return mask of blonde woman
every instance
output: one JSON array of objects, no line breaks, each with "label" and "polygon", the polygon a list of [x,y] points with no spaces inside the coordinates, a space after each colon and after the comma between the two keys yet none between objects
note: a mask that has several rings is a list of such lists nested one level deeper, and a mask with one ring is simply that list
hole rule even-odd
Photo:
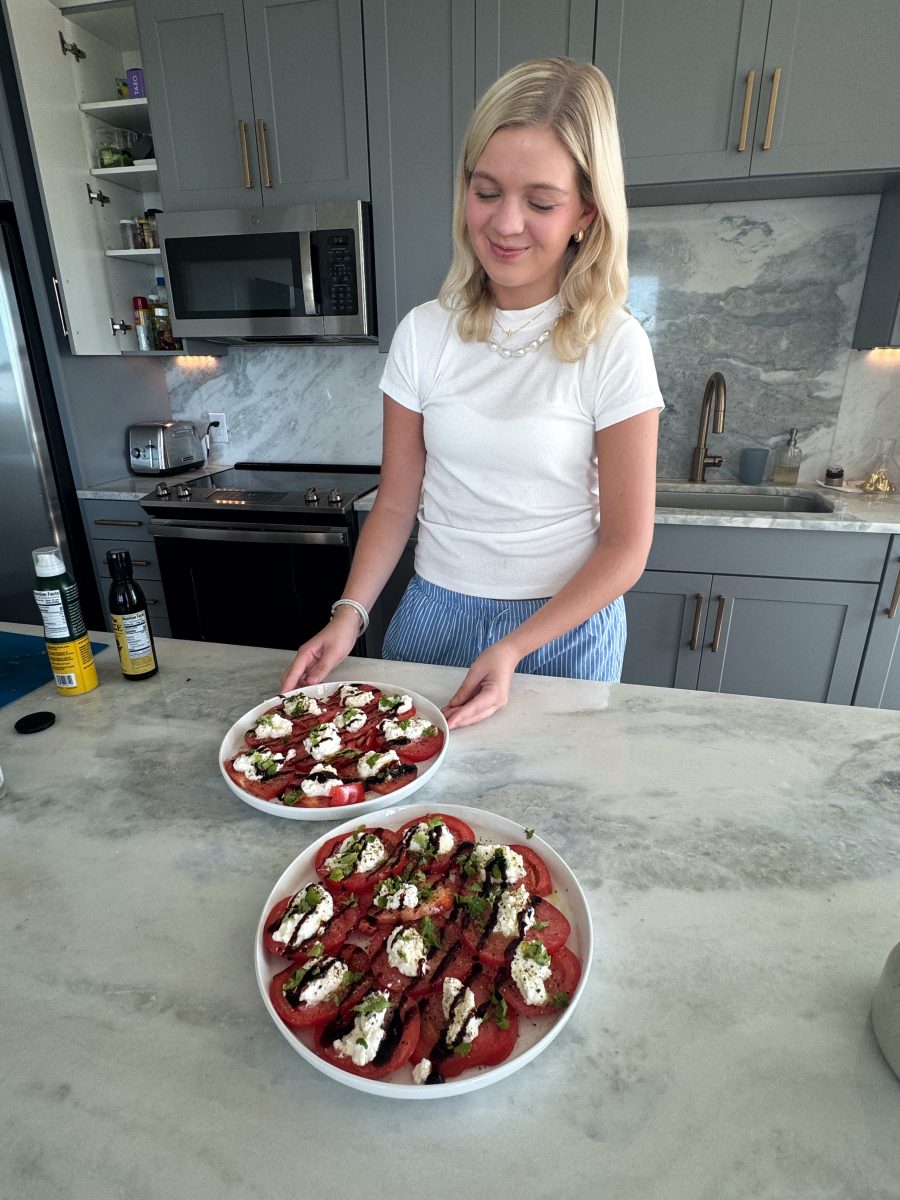
[{"label": "blonde woman", "polygon": [[283,689],[320,681],[351,649],[419,518],[416,572],[386,633],[383,657],[469,668],[444,711],[451,728],[482,720],[507,702],[513,672],[618,681],[625,642],[624,594],[642,574],[652,538],[658,412],[662,405],[648,338],[623,307],[627,291],[627,220],[621,155],[611,89],[596,67],[561,58],[530,60],[508,71],[485,93],[474,114],[460,160],[455,193],[452,264],[439,298],[411,311],[398,326],[383,375],[384,411],[382,476],[373,511],[365,524],[346,587],[325,630],[301,647],[282,681]]}]

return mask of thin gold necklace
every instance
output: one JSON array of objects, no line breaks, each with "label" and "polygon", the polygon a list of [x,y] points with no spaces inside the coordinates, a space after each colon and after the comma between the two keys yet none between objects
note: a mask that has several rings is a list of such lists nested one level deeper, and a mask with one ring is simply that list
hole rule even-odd
[{"label": "thin gold necklace", "polygon": [[[489,336],[487,340],[487,348],[504,359],[519,358],[524,357],[527,353],[537,351],[549,338],[557,320],[554,320],[551,326],[525,345],[515,350],[499,344],[496,340]],[[548,304],[520,327],[506,330],[497,319],[495,310],[494,322],[505,336],[509,338],[525,329],[548,311],[554,302],[555,296]]]}]

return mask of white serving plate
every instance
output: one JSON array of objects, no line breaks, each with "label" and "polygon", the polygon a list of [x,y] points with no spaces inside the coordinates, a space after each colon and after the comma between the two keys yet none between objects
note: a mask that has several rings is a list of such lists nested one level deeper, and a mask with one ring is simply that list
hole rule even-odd
[{"label": "white serving plate", "polygon": [[[289,1029],[278,1016],[267,992],[271,978],[286,967],[287,960],[268,953],[262,942],[266,916],[280,899],[297,891],[303,883],[317,881],[314,864],[319,847],[334,836],[351,833],[359,824],[351,820],[328,832],[294,860],[277,881],[264,906],[256,931],[255,962],[257,982],[267,1011],[291,1047],[313,1067],[335,1081],[367,1093],[397,1099],[431,1100],[468,1093],[500,1081],[521,1069],[544,1051],[565,1027],[585,989],[592,958],[592,925],[586,897],[567,863],[537,835],[527,842],[546,861],[555,887],[550,899],[567,917],[573,930],[567,944],[582,961],[582,976],[568,1007],[552,1018],[520,1018],[520,1036],[512,1055],[498,1066],[475,1068],[462,1076],[442,1084],[422,1085],[413,1084],[411,1066],[403,1067],[387,1079],[373,1080],[345,1071],[322,1058],[313,1050],[314,1031]],[[468,806],[415,804],[401,808],[392,808],[379,813],[378,824],[396,828],[414,818],[438,811],[468,822],[479,839],[497,844],[522,843],[526,837],[523,825],[495,814]]]},{"label": "white serving plate", "polygon": [[[314,808],[286,807],[278,803],[257,797],[239,787],[229,776],[224,766],[225,761],[234,757],[245,747],[244,734],[263,713],[279,704],[283,697],[277,696],[265,700],[238,719],[227,732],[220,746],[218,759],[221,773],[230,790],[242,800],[262,812],[290,819],[316,821],[352,818],[394,805],[412,795],[436,772],[446,752],[449,740],[449,730],[443,714],[435,704],[416,692],[395,685],[366,680],[367,684],[389,694],[401,693],[411,697],[418,715],[425,717],[444,733],[444,740],[440,751],[431,759],[417,765],[418,773],[416,779],[387,795],[375,795],[355,804]],[[319,699],[329,696],[341,686],[354,680],[341,680],[292,690],[286,695],[303,694]]]},{"label": "white serving plate", "polygon": [[816,479],[816,484],[821,487],[842,492],[860,492],[862,489],[862,484],[866,481],[862,480],[846,480],[840,485],[830,484],[823,480]]}]

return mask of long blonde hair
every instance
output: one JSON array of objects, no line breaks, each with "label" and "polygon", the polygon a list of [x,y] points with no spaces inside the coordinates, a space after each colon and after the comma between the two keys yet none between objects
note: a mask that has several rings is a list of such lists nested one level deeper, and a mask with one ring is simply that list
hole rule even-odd
[{"label": "long blonde hair", "polygon": [[452,264],[440,291],[440,304],[457,314],[457,329],[462,340],[487,340],[496,308],[488,278],[473,250],[467,232],[466,201],[471,177],[489,139],[498,129],[511,126],[543,126],[553,131],[573,157],[581,200],[595,204],[597,213],[580,244],[570,243],[561,263],[559,293],[563,311],[552,332],[552,345],[560,360],[576,361],[599,335],[608,317],[625,303],[628,287],[627,247],[628,225],[622,159],[612,91],[604,75],[594,66],[559,57],[529,59],[506,72],[486,91],[473,114],[457,169],[454,200]]}]

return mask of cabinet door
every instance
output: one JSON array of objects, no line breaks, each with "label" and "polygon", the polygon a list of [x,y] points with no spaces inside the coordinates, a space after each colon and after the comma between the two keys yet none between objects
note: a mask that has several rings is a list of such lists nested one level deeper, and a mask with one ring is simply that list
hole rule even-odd
[{"label": "cabinet door", "polygon": [[580,60],[591,61],[595,0],[476,0],[476,95],[480,96],[503,72],[526,59],[545,56],[565,56]]},{"label": "cabinet door", "polygon": [[900,537],[893,537],[884,578],[877,601],[853,704],[879,708],[900,709]]},{"label": "cabinet door", "polygon": [[[897,119],[898,49],[900,45],[900,3],[888,0],[773,0],[765,58],[764,81],[753,153],[752,174],[843,171],[900,167],[900,124]],[[773,111],[771,149],[762,150],[770,107]],[[772,105],[773,75],[779,67],[781,72],[776,102]]]},{"label": "cabinet door", "polygon": [[645,571],[640,580],[624,597],[628,630],[621,682],[657,686],[696,689],[701,659],[703,622],[712,576],[677,572]]},{"label": "cabinet door", "polygon": [[[606,75],[615,91],[628,185],[719,178],[735,178],[749,175],[754,123],[758,106],[770,0],[695,0],[690,4],[672,4],[670,0],[598,0],[594,62]],[[747,97],[747,138],[744,152],[738,150]]]},{"label": "cabinet door", "polygon": [[362,29],[359,0],[244,0],[244,6],[255,119],[254,140],[258,143],[263,203],[296,204],[327,200],[367,200],[369,195]]},{"label": "cabinet door", "polygon": [[410,308],[435,297],[450,264],[452,201],[456,160],[474,104],[474,0],[364,0],[364,16],[378,321],[381,350],[387,350],[398,322]]},{"label": "cabinet door", "polygon": [[140,0],[136,10],[163,208],[175,211],[253,207],[261,204],[252,99],[242,0]]},{"label": "cabinet door", "polygon": [[700,689],[748,695],[850,704],[877,590],[874,584],[714,575],[706,624],[698,685]]}]

